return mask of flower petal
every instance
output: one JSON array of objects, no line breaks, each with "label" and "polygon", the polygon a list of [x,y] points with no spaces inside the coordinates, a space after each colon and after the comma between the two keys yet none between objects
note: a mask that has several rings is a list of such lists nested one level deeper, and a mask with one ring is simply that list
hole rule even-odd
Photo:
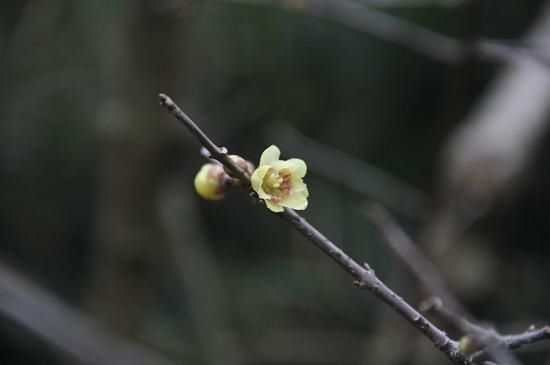
[{"label": "flower petal", "polygon": [[291,189],[291,194],[295,194],[299,193],[305,195],[303,196],[307,197],[309,196],[309,192],[307,188],[307,185],[300,180],[298,181],[293,181],[292,190]]},{"label": "flower petal", "polygon": [[272,211],[277,213],[279,212],[283,212],[284,210],[283,206],[282,206],[279,204],[275,203],[268,199],[264,201],[265,202],[268,209]]},{"label": "flower petal", "polygon": [[296,158],[292,158],[286,161],[287,168],[291,171],[292,175],[297,177],[302,178],[306,175],[307,170],[307,166],[305,162],[303,160]]},{"label": "flower petal", "polygon": [[[306,195],[302,192],[298,193],[292,194],[282,200],[281,203],[282,205],[298,210],[303,210],[307,208],[308,204],[307,195]],[[307,193],[307,190],[304,192]]]},{"label": "flower petal", "polygon": [[252,187],[256,192],[261,199],[268,199],[270,196],[264,191],[262,187],[265,175],[267,174],[271,166],[267,165],[263,165],[263,166],[258,167],[253,173],[251,177],[251,183]]},{"label": "flower petal", "polygon": [[278,147],[274,145],[270,145],[262,154],[260,160],[260,166],[268,164],[271,164],[279,159],[280,155],[280,151]]}]

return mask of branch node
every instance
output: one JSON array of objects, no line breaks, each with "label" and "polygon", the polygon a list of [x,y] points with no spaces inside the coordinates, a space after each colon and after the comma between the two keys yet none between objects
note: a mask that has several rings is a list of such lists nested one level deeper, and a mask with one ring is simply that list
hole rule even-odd
[{"label": "branch node", "polygon": [[359,288],[361,288],[361,289],[366,287],[366,283],[364,281],[360,280],[357,280],[353,281],[353,284]]},{"label": "branch node", "polygon": [[364,262],[363,265],[366,271],[373,274],[375,273],[374,269],[366,262]]}]

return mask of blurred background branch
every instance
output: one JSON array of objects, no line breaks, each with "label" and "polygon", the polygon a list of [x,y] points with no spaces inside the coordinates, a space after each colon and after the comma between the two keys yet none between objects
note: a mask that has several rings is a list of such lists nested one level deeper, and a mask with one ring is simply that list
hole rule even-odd
[{"label": "blurred background branch", "polygon": [[[550,74],[547,69],[527,62],[521,62],[508,65],[491,84],[487,91],[460,126],[451,134],[444,148],[442,166],[442,185],[441,207],[427,230],[425,238],[429,243],[433,251],[442,254],[458,236],[487,212],[490,206],[499,195],[510,191],[512,185],[521,178],[548,127],[548,114],[550,106],[547,101],[550,96]],[[536,43],[540,49],[548,49],[549,44],[547,36],[550,32],[550,3],[545,3],[535,23],[524,40],[527,43]]]},{"label": "blurred background branch", "polygon": [[410,219],[421,221],[427,218],[430,206],[429,199],[425,193],[385,171],[357,158],[307,137],[288,124],[280,121],[269,126],[265,133],[266,137],[271,136],[276,136],[275,142],[290,154],[302,156],[307,162],[311,171],[336,184],[340,184],[351,190],[371,199],[378,201]]},{"label": "blurred background branch", "polygon": [[80,363],[103,365],[113,364],[128,365],[171,365],[176,364],[139,343],[130,341],[112,331],[106,326],[66,304],[50,293],[43,289],[38,287],[26,278],[1,262],[0,267],[0,311],[2,316],[16,322],[16,323]]},{"label": "blurred background branch", "polygon": [[369,6],[369,4],[350,0],[343,0],[336,2],[329,0],[221,0],[227,2],[280,7],[290,11],[294,11],[334,22],[406,48],[440,62],[450,65],[459,65],[465,63],[473,56],[491,61],[506,62],[524,59],[532,59],[543,65],[550,65],[550,55],[545,52],[546,48],[541,45],[527,43],[523,45],[516,42],[509,42],[486,39],[467,41],[460,40],[415,24]]},{"label": "blurred background branch", "polygon": [[[399,259],[422,284],[425,290],[433,296],[430,300],[433,304],[424,308],[427,312],[431,307],[435,307],[436,311],[444,314],[444,318],[462,331],[463,336],[469,336],[469,341],[473,341],[477,346],[483,348],[471,360],[474,364],[482,361],[484,355],[488,355],[498,363],[507,364],[519,364],[518,360],[505,350],[518,348],[522,345],[550,338],[548,326],[538,329],[531,329],[520,335],[503,336],[491,328],[485,328],[483,324],[479,323],[447,287],[440,273],[430,261],[411,240],[394,218],[381,205],[371,205],[367,207],[366,214],[370,221],[376,228],[383,240]],[[521,340],[528,337],[527,341]]]},{"label": "blurred background branch", "polygon": [[[238,341],[238,335],[231,333],[229,317],[231,312],[225,291],[227,286],[213,255],[208,249],[206,240],[201,239],[200,224],[194,217],[193,213],[196,209],[190,196],[193,191],[191,184],[181,184],[182,178],[178,176],[164,184],[160,191],[159,204],[160,215],[167,235],[167,241],[175,269],[180,280],[182,290],[187,299],[195,324],[195,330],[199,338],[208,364],[219,365],[223,364],[234,365],[246,363],[243,350]],[[192,240],[185,239],[190,236],[195,238]]]},{"label": "blurred background branch", "polygon": [[454,7],[459,6],[470,0],[355,0],[356,2],[364,4],[373,6],[394,7],[420,7],[433,6]]}]

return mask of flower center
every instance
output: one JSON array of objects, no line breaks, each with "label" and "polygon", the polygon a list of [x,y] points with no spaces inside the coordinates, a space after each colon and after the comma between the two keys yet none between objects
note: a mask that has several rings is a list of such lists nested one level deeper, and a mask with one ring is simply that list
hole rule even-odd
[{"label": "flower center", "polygon": [[292,186],[291,181],[291,174],[289,170],[285,169],[277,170],[273,168],[270,168],[264,178],[262,186],[263,190],[268,194],[272,196],[272,200],[280,200],[284,197],[288,196],[290,192]]}]

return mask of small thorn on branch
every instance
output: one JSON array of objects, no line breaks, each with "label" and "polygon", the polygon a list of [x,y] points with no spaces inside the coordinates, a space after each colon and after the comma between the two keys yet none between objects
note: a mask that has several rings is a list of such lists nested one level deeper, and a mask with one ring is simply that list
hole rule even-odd
[{"label": "small thorn on branch", "polygon": [[372,268],[366,261],[365,263],[364,261],[363,266],[367,272],[372,273],[374,274],[375,272],[373,268],[372,270]]},{"label": "small thorn on branch", "polygon": [[443,306],[443,300],[439,297],[435,296],[431,296],[433,297],[428,298],[422,302],[421,302],[419,306],[419,310],[424,313],[431,312],[429,311],[434,311],[438,312]]}]

